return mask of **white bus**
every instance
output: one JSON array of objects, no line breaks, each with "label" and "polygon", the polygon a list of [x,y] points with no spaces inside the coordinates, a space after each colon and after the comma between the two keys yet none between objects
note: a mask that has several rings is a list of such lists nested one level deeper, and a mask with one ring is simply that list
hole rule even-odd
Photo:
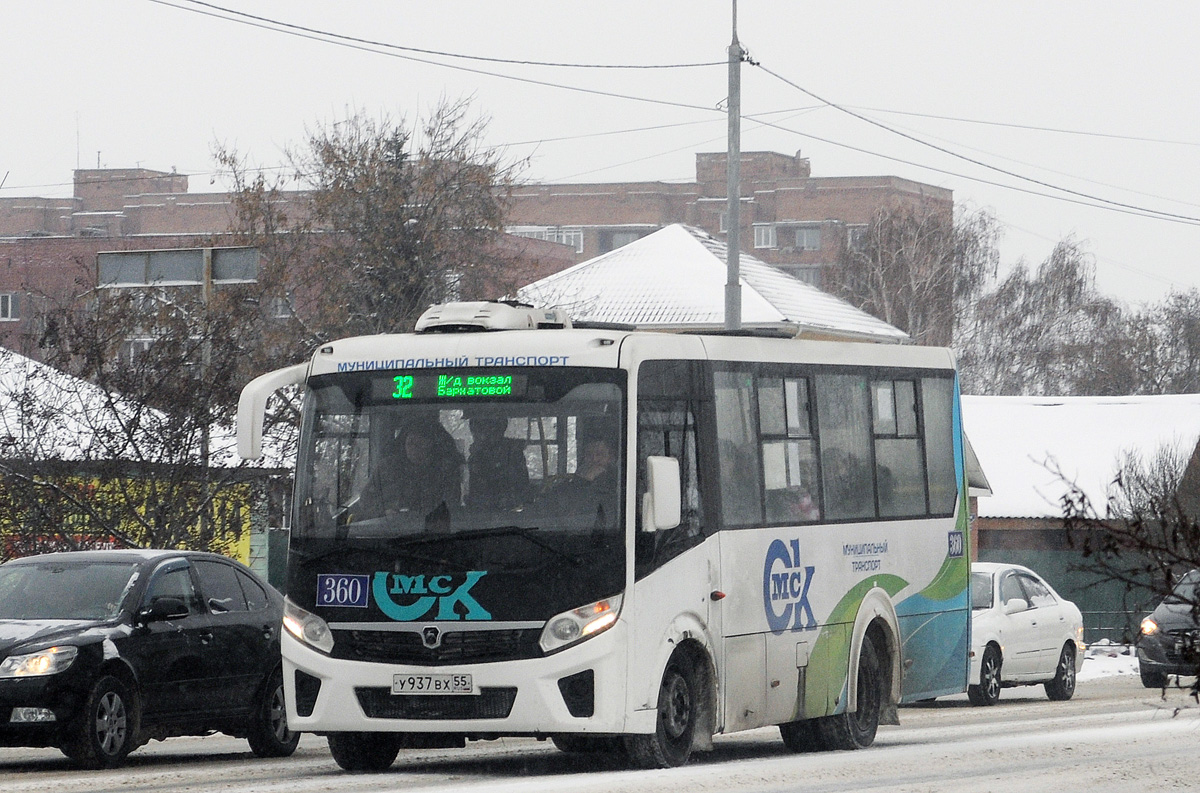
[{"label": "white bus", "polygon": [[896,705],[967,690],[969,629],[966,483],[954,360],[949,350],[913,346],[575,326],[559,313],[491,302],[434,306],[409,334],[349,338],[320,347],[309,362],[262,376],[245,387],[239,409],[239,452],[258,457],[266,396],[284,385],[303,384],[304,395],[287,576],[283,651],[288,722],[293,730],[325,734],[337,764],[350,771],[388,768],[402,747],[440,747],[505,736],[549,738],[563,751],[621,750],[639,767],[671,767],[712,746],[713,735],[777,724],[789,750],[868,747],[880,723],[898,724]]}]

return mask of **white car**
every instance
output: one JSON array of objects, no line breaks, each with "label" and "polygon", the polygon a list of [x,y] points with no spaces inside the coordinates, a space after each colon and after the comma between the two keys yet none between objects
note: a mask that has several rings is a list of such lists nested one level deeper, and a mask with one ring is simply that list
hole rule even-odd
[{"label": "white car", "polygon": [[976,562],[971,568],[972,628],[970,683],[968,689],[969,700],[976,705],[995,705],[1003,687],[1043,684],[1050,700],[1069,700],[1074,694],[1077,674],[1084,659],[1082,614],[1075,604],[1059,596],[1047,582],[1034,572],[1020,565]]}]

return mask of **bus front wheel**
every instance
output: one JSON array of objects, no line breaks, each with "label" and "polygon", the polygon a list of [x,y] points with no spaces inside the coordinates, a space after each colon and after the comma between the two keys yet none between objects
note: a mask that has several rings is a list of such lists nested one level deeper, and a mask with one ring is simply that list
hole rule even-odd
[{"label": "bus front wheel", "polygon": [[694,656],[689,653],[677,650],[668,663],[660,685],[655,733],[647,735],[632,735],[625,738],[626,752],[632,764],[641,768],[664,768],[684,765],[690,756],[704,695]]},{"label": "bus front wheel", "polygon": [[855,711],[822,718],[816,723],[822,743],[829,749],[859,749],[868,747],[873,743],[886,699],[889,695],[890,683],[884,662],[884,656],[878,645],[878,639],[874,631],[869,631],[864,638],[859,660],[857,680],[857,706]]},{"label": "bus front wheel", "polygon": [[343,769],[350,772],[380,772],[388,769],[398,755],[402,740],[399,735],[393,733],[339,732],[328,734],[328,743],[331,754],[336,763]]}]

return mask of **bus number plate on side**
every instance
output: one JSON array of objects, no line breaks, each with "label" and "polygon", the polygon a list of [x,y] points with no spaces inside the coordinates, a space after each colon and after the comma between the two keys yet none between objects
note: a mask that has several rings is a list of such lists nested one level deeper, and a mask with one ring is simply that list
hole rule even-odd
[{"label": "bus number plate on side", "polygon": [[475,693],[471,674],[425,674],[421,675],[401,674],[393,675],[392,694],[396,695],[419,694],[449,694],[470,695]]}]

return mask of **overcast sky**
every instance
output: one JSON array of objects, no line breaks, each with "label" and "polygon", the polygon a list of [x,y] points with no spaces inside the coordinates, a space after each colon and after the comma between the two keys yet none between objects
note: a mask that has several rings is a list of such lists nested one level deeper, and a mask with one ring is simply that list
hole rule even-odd
[{"label": "overcast sky", "polygon": [[[189,173],[192,191],[210,191],[214,142],[232,145],[262,166],[277,166],[310,127],[356,110],[412,118],[444,98],[470,98],[475,114],[489,119],[487,142],[531,163],[525,178],[540,181],[694,180],[695,152],[725,149],[726,49],[730,40],[731,0],[555,0],[341,0],[2,0],[1,9],[0,196],[68,196],[74,167],[141,167]],[[1128,302],[1157,300],[1170,290],[1200,287],[1200,2],[907,0],[903,2],[739,0],[738,36],[760,66],[743,68],[743,150],[802,151],[816,176],[892,174],[952,189],[959,205],[992,210],[1005,226],[1004,264],[1041,262],[1057,241],[1071,234],[1094,255],[1101,289]],[[677,69],[578,69],[424,55],[417,49],[514,61],[636,65],[721,64]],[[298,27],[389,45],[334,44]],[[286,34],[270,23],[219,11],[218,6],[295,26]]]}]

